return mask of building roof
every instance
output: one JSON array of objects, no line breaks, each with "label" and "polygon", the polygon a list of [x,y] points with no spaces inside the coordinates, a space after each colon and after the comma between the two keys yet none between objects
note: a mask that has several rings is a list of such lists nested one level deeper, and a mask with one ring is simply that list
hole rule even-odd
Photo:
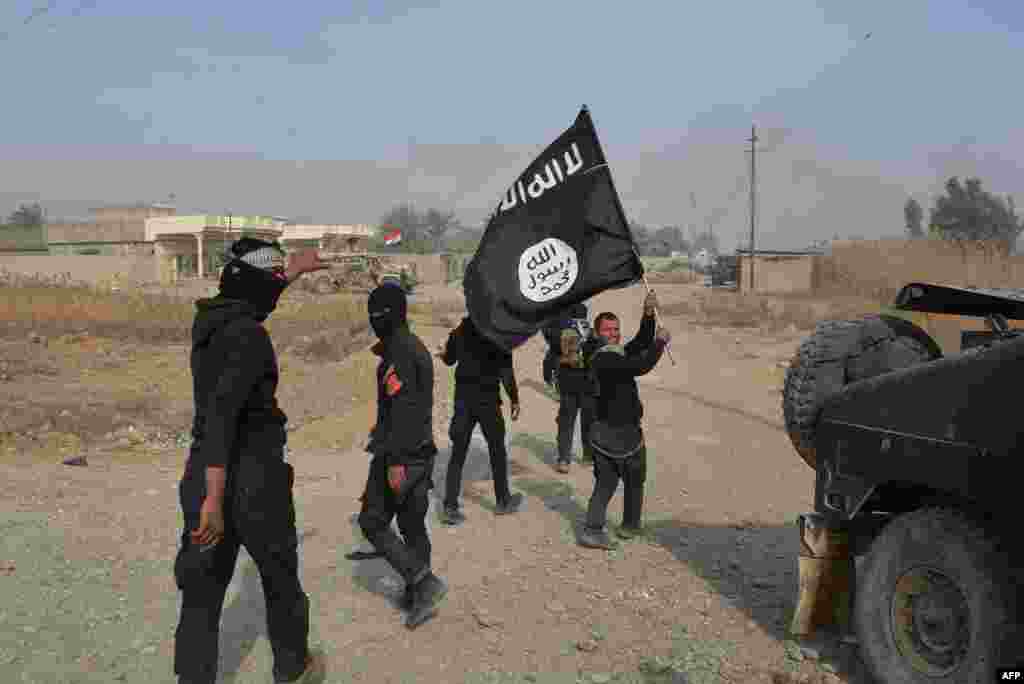
[{"label": "building roof", "polygon": [[[763,256],[803,256],[822,255],[825,253],[821,250],[769,250],[755,249],[753,254]],[[737,248],[734,252],[738,255],[750,255],[750,248]]]}]

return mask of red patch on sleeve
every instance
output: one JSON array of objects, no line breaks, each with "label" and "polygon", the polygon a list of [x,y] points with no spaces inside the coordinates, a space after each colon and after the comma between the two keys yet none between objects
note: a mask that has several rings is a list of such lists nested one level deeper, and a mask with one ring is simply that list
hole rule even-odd
[{"label": "red patch on sleeve", "polygon": [[386,396],[395,396],[401,389],[403,384],[393,366],[388,368],[384,379]]}]

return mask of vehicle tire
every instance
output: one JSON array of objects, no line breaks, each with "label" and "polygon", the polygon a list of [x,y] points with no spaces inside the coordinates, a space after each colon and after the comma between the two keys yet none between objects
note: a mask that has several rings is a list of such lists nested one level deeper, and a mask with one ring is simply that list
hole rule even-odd
[{"label": "vehicle tire", "polygon": [[1006,652],[1004,647],[1010,616],[1011,586],[1008,569],[990,534],[959,511],[951,508],[927,508],[904,514],[888,524],[874,541],[860,569],[852,615],[864,663],[880,683],[951,684],[995,681],[995,671]]},{"label": "vehicle tire", "polygon": [[816,468],[815,429],[823,403],[847,384],[939,358],[942,352],[925,333],[911,323],[901,319],[879,316],[873,316],[858,320],[828,321],[819,323],[815,331],[803,341],[787,369],[782,395],[783,411],[787,433],[801,458],[812,468]]}]

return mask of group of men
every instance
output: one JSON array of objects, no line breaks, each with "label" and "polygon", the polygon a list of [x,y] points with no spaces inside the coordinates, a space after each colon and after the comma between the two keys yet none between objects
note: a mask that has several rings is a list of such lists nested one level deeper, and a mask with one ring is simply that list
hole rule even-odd
[{"label": "group of men", "polygon": [[[195,408],[191,447],[178,491],[185,522],[173,572],[183,600],[175,641],[175,671],[181,684],[212,684],[217,680],[219,621],[240,548],[244,546],[258,568],[263,585],[275,683],[314,682],[325,678],[324,657],[309,648],[310,604],[299,579],[293,467],[286,460],[286,417],[277,404],[278,363],[270,338],[263,325],[285,288],[302,274],[328,267],[312,249],[287,258],[279,245],[245,237],[231,246],[217,296],[197,301],[191,355]],[[434,366],[429,350],[408,326],[406,293],[400,286],[388,283],[375,288],[368,300],[368,317],[376,337],[378,417],[365,448],[372,456],[358,520],[364,536],[406,582],[403,603],[410,629],[427,621],[447,594],[447,583],[433,573],[427,520],[437,449],[433,435]],[[621,478],[625,485],[624,537],[640,531],[646,458],[636,377],[652,370],[670,340],[668,331],[655,325],[656,297],[649,292],[638,336],[622,346],[619,319],[606,311],[595,318],[594,335],[581,334],[575,346],[567,345],[560,359],[559,464],[568,471],[576,411],[583,411],[584,444],[594,468],[595,484],[579,543],[592,548],[613,548],[605,529],[607,508]],[[523,496],[510,490],[500,385],[510,397],[512,420],[519,418],[520,406],[511,353],[497,347],[466,317],[436,353],[447,366],[455,366],[455,405],[450,429],[451,453],[446,476],[442,520],[454,526],[466,520],[459,506],[464,464],[473,430],[479,424],[488,444],[498,515],[518,512]]]}]

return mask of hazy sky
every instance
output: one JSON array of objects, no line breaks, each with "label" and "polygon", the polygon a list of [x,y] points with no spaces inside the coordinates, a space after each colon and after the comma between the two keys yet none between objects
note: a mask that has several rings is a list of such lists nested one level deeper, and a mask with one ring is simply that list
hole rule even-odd
[{"label": "hazy sky", "polygon": [[714,229],[727,249],[748,232],[746,140],[755,121],[764,137],[758,163],[758,247],[795,248],[821,238],[900,234],[903,201],[912,194],[926,205],[948,175],[980,175],[992,191],[1014,195],[1023,188],[1024,90],[1017,77],[1024,52],[1024,3],[1014,0],[810,0],[604,3],[576,1],[327,2],[257,3],[249,1],[3,0],[0,4],[0,73],[4,96],[0,132],[0,214],[22,201],[42,201],[54,216],[100,202],[160,201],[174,193],[181,208],[283,215],[341,223],[374,222],[397,201],[454,209],[466,222],[480,221],[527,162],[573,121],[582,103],[589,105],[627,212],[642,223],[691,225],[718,216]]}]

